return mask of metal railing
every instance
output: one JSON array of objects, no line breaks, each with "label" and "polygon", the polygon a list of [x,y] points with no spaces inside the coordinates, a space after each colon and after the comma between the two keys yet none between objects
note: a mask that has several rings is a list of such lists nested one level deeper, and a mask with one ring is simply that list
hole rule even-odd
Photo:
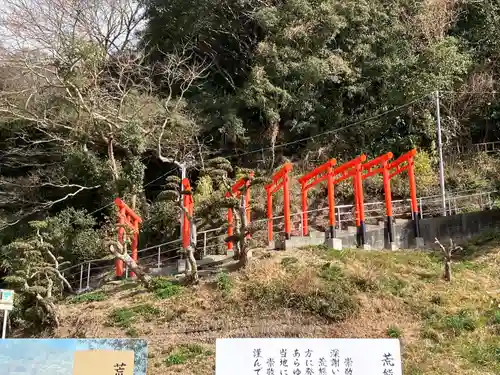
[{"label": "metal railing", "polygon": [[[73,288],[81,292],[93,288],[92,277],[98,285],[100,280],[114,270],[114,259],[106,258],[84,262],[67,268],[61,271],[69,280]],[[449,192],[446,197],[447,213],[450,215],[479,210],[493,207],[492,195],[495,191],[465,194],[470,191]],[[181,239],[177,239],[141,249],[137,253],[146,255],[139,257],[141,265],[158,268],[174,263],[183,256],[179,251]],[[197,232],[198,249],[205,255],[224,252],[226,248],[227,226]],[[434,195],[417,198],[421,218],[438,216],[442,214],[441,195]],[[343,229],[354,222],[355,216],[354,205],[339,205],[334,208],[338,228]],[[385,201],[364,203],[366,224],[386,218]],[[328,206],[308,211],[310,226],[325,227],[328,222]],[[393,214],[395,218],[411,217],[410,199],[393,200]],[[300,235],[302,226],[302,212],[291,214],[293,228],[292,235]],[[275,235],[284,234],[284,215],[272,217]],[[267,233],[267,218],[252,221],[252,225],[258,229]],[[125,275],[129,275],[127,269]]]},{"label": "metal railing", "polygon": [[500,150],[500,141],[493,141],[489,142],[484,142],[480,143],[450,146],[446,147],[446,153],[448,156],[453,155],[457,153],[460,154],[475,153],[484,152],[488,153],[495,152]]}]

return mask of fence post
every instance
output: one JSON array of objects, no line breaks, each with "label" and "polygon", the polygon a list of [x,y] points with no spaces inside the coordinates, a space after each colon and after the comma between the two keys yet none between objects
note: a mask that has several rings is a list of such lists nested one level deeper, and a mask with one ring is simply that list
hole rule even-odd
[{"label": "fence post", "polygon": [[488,204],[490,211],[493,207],[493,203],[491,199],[491,194],[490,192],[486,193],[488,194]]},{"label": "fence post", "polygon": [[419,200],[419,204],[420,218],[423,219],[423,208],[422,197],[420,197]]},{"label": "fence post", "polygon": [[83,264],[81,264],[80,271],[80,275],[79,290],[82,290],[83,284],[83,266],[84,268]]},{"label": "fence post", "polygon": [[341,216],[340,207],[336,207],[338,215],[338,226],[339,230],[342,230],[341,221]]},{"label": "fence post", "polygon": [[89,261],[88,265],[87,276],[87,289],[89,289],[90,285],[90,276],[91,264]]},{"label": "fence post", "polygon": [[207,238],[207,233],[205,230],[203,240],[203,255],[205,258],[206,254]]},{"label": "fence post", "polygon": [[157,264],[157,268],[160,268],[161,266],[161,248],[162,247],[158,246]]},{"label": "fence post", "polygon": [[128,279],[128,265],[126,265],[125,272],[125,279]]}]

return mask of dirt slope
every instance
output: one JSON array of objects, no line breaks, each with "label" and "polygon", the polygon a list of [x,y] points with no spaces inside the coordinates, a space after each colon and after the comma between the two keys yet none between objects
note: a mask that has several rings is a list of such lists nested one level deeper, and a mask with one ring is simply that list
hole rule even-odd
[{"label": "dirt slope", "polygon": [[405,375],[439,375],[443,374],[468,375],[499,375],[500,368],[500,253],[496,238],[482,238],[466,247],[454,265],[454,279],[450,284],[441,279],[442,267],[439,252],[366,252],[356,251],[330,252],[320,248],[307,249],[291,252],[256,252],[251,266],[245,271],[223,272],[193,288],[185,288],[163,280],[158,280],[156,293],[150,293],[132,282],[106,286],[103,290],[78,297],[61,306],[63,325],[57,334],[61,337],[142,337],[148,339],[150,355],[148,374],[213,374],[215,339],[219,337],[400,337],[403,346]]}]

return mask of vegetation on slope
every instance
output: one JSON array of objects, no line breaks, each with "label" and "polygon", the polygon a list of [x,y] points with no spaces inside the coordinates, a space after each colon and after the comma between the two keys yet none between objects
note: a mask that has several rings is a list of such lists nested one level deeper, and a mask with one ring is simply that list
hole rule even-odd
[{"label": "vegetation on slope", "polygon": [[[224,170],[232,182],[250,169],[265,180],[286,161],[294,162],[291,199],[294,210],[300,210],[297,176],[332,157],[342,162],[365,152],[370,158],[391,150],[397,156],[415,146],[419,151],[415,162],[418,196],[438,193],[435,90],[441,91],[441,116],[446,164],[445,178],[448,190],[495,190],[500,169],[497,157],[483,153],[459,153],[474,143],[497,140],[500,135],[498,85],[500,69],[498,2],[469,0],[294,0],[284,1],[254,0],[94,0],[85,4],[63,0],[3,1],[0,34],[7,44],[0,46],[0,286],[11,287],[24,296],[11,316],[13,325],[41,330],[56,323],[47,317],[53,303],[69,291],[54,269],[109,255],[102,242],[116,237],[114,198],[120,197],[143,217],[139,247],[152,246],[178,238],[179,211],[175,200],[165,199],[169,184],[183,166],[193,185],[198,229],[216,228],[225,222],[224,198],[228,187],[209,172]],[[253,219],[264,217],[264,189],[252,189]],[[307,297],[299,301],[278,290],[276,298],[289,302],[291,309],[304,304],[319,311],[324,311]],[[382,185],[376,177],[366,182],[366,201],[381,198]],[[352,203],[353,184],[344,183],[335,190],[338,203]],[[392,185],[394,199],[409,197],[406,178],[395,178]],[[310,209],[326,204],[324,189],[311,192]],[[44,309],[32,302],[40,296],[47,300]],[[270,292],[265,288],[254,292],[265,300]],[[280,215],[281,199],[277,197],[275,214]],[[48,270],[45,274],[27,272],[32,268]],[[321,290],[322,299],[330,300],[329,290]],[[215,249],[224,246],[222,236]],[[223,162],[211,167],[209,160]]]},{"label": "vegetation on slope", "polygon": [[[461,375],[496,375],[500,370],[500,245],[496,235],[485,235],[468,244],[457,254],[454,263],[454,280],[450,283],[443,280],[443,260],[438,250],[428,251],[370,252],[348,250],[337,252],[314,248],[279,253],[257,252],[255,260],[248,269],[237,272],[223,271],[194,289],[181,288],[164,299],[157,292],[154,296],[132,283],[104,288],[107,299],[82,298],[77,306],[72,303],[62,306],[64,323],[57,334],[62,337],[117,337],[127,335],[147,338],[150,347],[149,373],[207,375],[213,373],[215,340],[219,337],[391,337],[401,339],[405,375],[438,375],[451,373]],[[170,289],[169,283],[162,281],[161,285]]]}]

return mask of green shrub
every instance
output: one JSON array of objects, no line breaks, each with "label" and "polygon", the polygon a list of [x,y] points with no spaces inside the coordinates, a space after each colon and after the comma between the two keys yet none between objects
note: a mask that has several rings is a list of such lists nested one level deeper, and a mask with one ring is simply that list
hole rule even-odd
[{"label": "green shrub", "polygon": [[217,274],[216,281],[216,285],[218,290],[222,291],[223,295],[228,295],[231,291],[233,287],[233,283],[227,272],[221,272]]},{"label": "green shrub", "polygon": [[71,297],[68,301],[69,303],[73,304],[86,303],[93,302],[102,301],[106,300],[107,297],[105,293],[101,292],[93,292],[91,293],[86,293]]},{"label": "green shrub", "polygon": [[152,279],[151,284],[155,294],[158,298],[162,299],[166,299],[172,297],[181,293],[182,292],[182,288],[180,285],[172,283],[172,281],[166,278],[162,277],[159,277]]}]

